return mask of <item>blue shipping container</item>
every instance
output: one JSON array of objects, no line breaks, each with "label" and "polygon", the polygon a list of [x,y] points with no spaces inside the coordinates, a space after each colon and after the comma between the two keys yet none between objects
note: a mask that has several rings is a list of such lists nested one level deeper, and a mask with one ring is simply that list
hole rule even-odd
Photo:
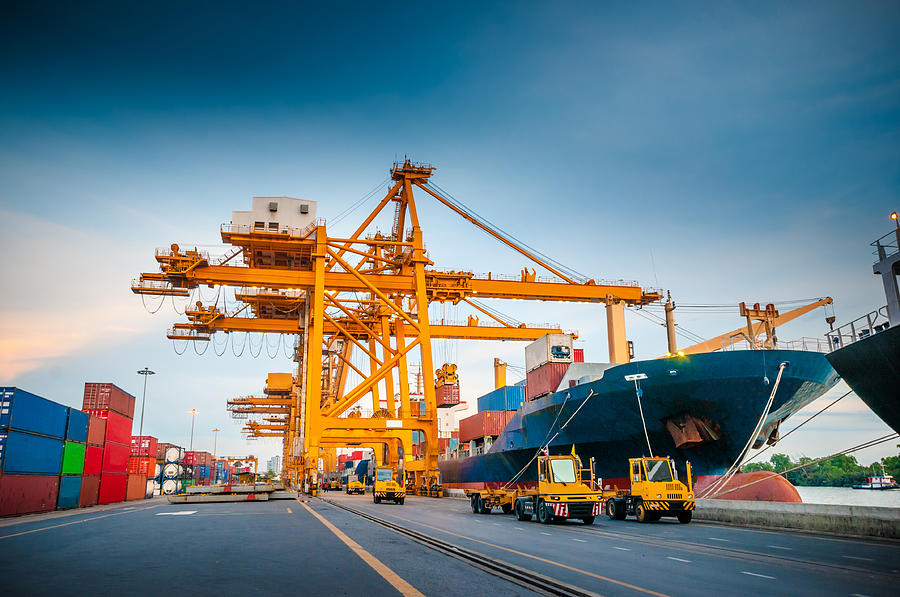
[{"label": "blue shipping container", "polygon": [[210,469],[209,465],[198,465],[198,477],[204,479],[209,478],[210,474]]},{"label": "blue shipping container", "polygon": [[489,411],[518,410],[525,402],[525,386],[505,386],[482,396],[477,399],[478,407],[478,412]]},{"label": "blue shipping container", "polygon": [[62,476],[60,480],[57,505],[57,509],[64,509],[77,508],[79,504],[79,500],[82,480],[82,476]]},{"label": "blue shipping container", "polygon": [[67,440],[82,443],[86,443],[90,416],[86,413],[80,410],[73,408],[68,408],[68,419],[65,438]]},{"label": "blue shipping container", "polygon": [[53,475],[60,475],[64,444],[62,440],[11,430],[7,432],[0,432],[0,453],[3,459],[0,463],[0,469],[5,473]]},{"label": "blue shipping container", "polygon": [[449,441],[449,446],[450,450],[456,450],[458,447],[459,442],[458,438],[450,438]]},{"label": "blue shipping container", "polygon": [[0,429],[11,429],[40,434],[61,439],[65,437],[67,418],[67,407],[45,399],[15,387],[0,387]]}]

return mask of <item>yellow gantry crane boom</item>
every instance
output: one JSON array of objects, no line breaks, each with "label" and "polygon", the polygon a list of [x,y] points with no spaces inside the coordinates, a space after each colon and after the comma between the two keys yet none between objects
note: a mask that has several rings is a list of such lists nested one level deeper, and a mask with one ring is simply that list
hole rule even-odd
[{"label": "yellow gantry crane boom", "polygon": [[[277,422],[248,422],[245,431],[258,438],[282,434],[285,469],[314,488],[321,449],[345,445],[386,445],[390,465],[398,462],[400,452],[418,482],[437,474],[437,413],[431,341],[439,338],[524,341],[563,331],[556,325],[529,326],[505,320],[476,302],[485,298],[598,303],[606,304],[611,361],[627,362],[623,307],[653,303],[661,298],[660,291],[643,289],[635,283],[579,279],[484,222],[428,184],[435,168],[407,161],[393,164],[389,192],[349,237],[328,237],[324,221],[315,220],[303,229],[268,229],[259,226],[223,225],[222,239],[236,249],[219,260],[196,249],[182,250],[177,244],[155,253],[161,272],[143,274],[131,286],[136,294],[188,297],[199,286],[234,288],[234,297],[245,305],[234,313],[200,302],[184,313],[188,322],[175,324],[166,335],[175,340],[209,341],[215,332],[257,332],[295,335],[296,376],[282,373],[275,384],[270,373],[265,399],[249,397],[228,401],[233,416],[282,415]],[[534,269],[524,269],[516,276],[476,275],[470,271],[437,271],[427,256],[412,189],[420,189],[552,275],[553,279],[538,278]],[[479,313],[462,322],[429,322],[428,309],[431,302],[465,303]],[[409,364],[415,358],[424,378],[424,402],[415,409],[410,405]],[[378,215],[390,206],[395,210],[390,234],[369,230]],[[423,432],[426,452],[422,460],[410,461],[412,432]],[[369,395],[378,416],[348,416],[348,410]],[[362,365],[352,355],[368,360],[368,366]],[[349,387],[349,379],[362,378]]]}]

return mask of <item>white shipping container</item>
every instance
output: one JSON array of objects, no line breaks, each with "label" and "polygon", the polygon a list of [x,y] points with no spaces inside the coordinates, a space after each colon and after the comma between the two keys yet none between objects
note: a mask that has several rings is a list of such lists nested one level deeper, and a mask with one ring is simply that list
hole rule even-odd
[{"label": "white shipping container", "polygon": [[569,334],[548,334],[526,346],[525,351],[526,373],[548,363],[573,363],[573,337]]}]

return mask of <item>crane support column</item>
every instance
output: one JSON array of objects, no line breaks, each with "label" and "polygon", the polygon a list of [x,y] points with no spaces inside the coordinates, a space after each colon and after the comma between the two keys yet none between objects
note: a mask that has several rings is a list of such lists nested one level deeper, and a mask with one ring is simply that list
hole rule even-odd
[{"label": "crane support column", "polygon": [[506,371],[507,363],[503,362],[498,358],[494,358],[494,381],[495,389],[499,389],[506,386]]},{"label": "crane support column", "polygon": [[625,321],[624,314],[625,302],[614,298],[610,296],[607,301],[606,308],[608,334],[609,356],[610,363],[617,364],[627,363],[630,361],[625,329]]},{"label": "crane support column", "polygon": [[305,471],[310,491],[315,495],[318,469],[319,441],[322,435],[321,410],[321,367],[322,359],[324,307],[326,244],[325,226],[319,226],[316,230],[316,247],[313,255],[315,276],[315,281],[310,308],[312,320],[306,358],[307,365],[306,390],[306,414],[308,427],[312,432],[306,435],[305,458]]},{"label": "crane support column", "polygon": [[665,316],[665,323],[667,335],[667,349],[670,354],[675,354],[677,351],[677,343],[675,331],[674,312],[675,306],[671,299],[670,293],[664,306]]}]

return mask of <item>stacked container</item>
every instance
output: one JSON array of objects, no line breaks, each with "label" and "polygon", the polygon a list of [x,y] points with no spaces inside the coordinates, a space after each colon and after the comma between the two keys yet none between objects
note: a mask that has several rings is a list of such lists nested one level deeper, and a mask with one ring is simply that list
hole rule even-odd
[{"label": "stacked container", "polygon": [[514,411],[519,409],[525,403],[525,388],[521,386],[506,386],[497,389],[489,393],[477,398],[478,412],[506,410]]},{"label": "stacked container", "polygon": [[128,478],[126,492],[127,501],[152,497],[155,489],[154,477],[159,476],[156,470],[157,464],[157,458],[158,442],[157,438],[150,436],[131,436],[131,454],[128,465]]},{"label": "stacked container", "polygon": [[67,423],[60,477],[57,505],[57,509],[67,509],[79,507],[89,425],[90,415],[74,408],[67,408]]},{"label": "stacked container", "polygon": [[183,449],[172,444],[167,444],[159,443],[157,453],[162,457],[159,459],[160,469],[160,475],[157,480],[160,487],[161,494],[168,495],[179,493],[183,488],[184,465],[183,464],[185,453]]},{"label": "stacked container", "polygon": [[570,334],[548,334],[525,347],[526,375],[526,400],[533,400],[552,392],[556,391],[574,357],[573,338]]},{"label": "stacked container", "polygon": [[59,483],[68,415],[66,407],[15,387],[0,387],[0,515],[55,510],[58,497]]},{"label": "stacked container", "polygon": [[84,394],[84,411],[106,420],[106,431],[104,441],[98,504],[106,504],[125,501],[127,492],[127,469],[131,450],[132,424],[135,402],[134,397],[111,383],[85,383]]},{"label": "stacked container", "polygon": [[515,413],[512,411],[484,411],[460,420],[459,425],[459,440],[465,442],[482,439],[486,437],[496,437],[500,435]]},{"label": "stacked container", "polygon": [[99,497],[99,489],[102,470],[103,452],[106,433],[106,420],[89,414],[89,422],[85,454],[85,459],[79,505],[83,507],[97,505]]}]

